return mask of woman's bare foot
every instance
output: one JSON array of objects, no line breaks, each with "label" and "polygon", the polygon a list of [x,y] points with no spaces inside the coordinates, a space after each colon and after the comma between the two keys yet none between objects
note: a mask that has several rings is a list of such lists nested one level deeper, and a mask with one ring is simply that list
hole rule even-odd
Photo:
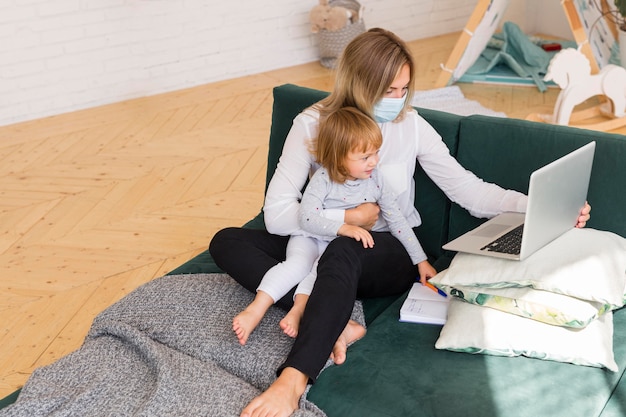
[{"label": "woman's bare foot", "polygon": [[304,374],[294,368],[287,368],[283,370],[279,376],[266,391],[251,401],[243,410],[240,417],[289,417],[298,407],[299,401],[306,388],[308,381],[308,377]]},{"label": "woman's bare foot", "polygon": [[353,320],[349,320],[349,321],[337,340],[331,353],[330,358],[335,364],[340,365],[345,362],[346,358],[347,346],[363,337],[366,333],[365,327]]},{"label": "woman's bare foot", "polygon": [[236,316],[234,317],[232,327],[241,345],[245,345],[249,336],[258,325],[269,308],[274,302],[272,298],[266,293],[262,291],[258,291],[252,303]]},{"label": "woman's bare foot", "polygon": [[289,311],[285,316],[279,323],[280,326],[284,333],[293,338],[297,336],[299,328],[300,321],[304,312],[305,307],[308,300],[309,296],[304,294],[296,294],[293,307]]}]

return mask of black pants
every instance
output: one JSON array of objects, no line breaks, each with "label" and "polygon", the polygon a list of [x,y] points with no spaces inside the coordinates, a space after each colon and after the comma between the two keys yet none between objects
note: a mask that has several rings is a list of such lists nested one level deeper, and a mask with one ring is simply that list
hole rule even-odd
[{"label": "black pants", "polygon": [[[301,321],[297,338],[285,362],[280,368],[293,367],[304,373],[314,382],[329,356],[334,344],[349,320],[356,298],[376,297],[400,294],[408,289],[417,277],[417,270],[401,243],[388,232],[373,232],[375,247],[366,249],[353,238],[339,237],[331,242],[320,259],[315,284]],[[254,292],[267,270],[285,259],[285,253],[288,237],[272,235],[265,231],[239,228],[228,228],[220,231],[213,237],[209,250],[217,265],[250,291]],[[281,307],[288,308],[293,304],[293,293],[289,293],[278,302]]]}]

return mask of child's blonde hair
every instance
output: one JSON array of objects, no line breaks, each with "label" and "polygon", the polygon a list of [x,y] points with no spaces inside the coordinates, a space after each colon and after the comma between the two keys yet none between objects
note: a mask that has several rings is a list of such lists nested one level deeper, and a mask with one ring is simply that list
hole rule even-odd
[{"label": "child's blonde hair", "polygon": [[349,176],[345,164],[345,160],[350,152],[365,152],[371,149],[378,150],[382,144],[382,134],[378,125],[368,116],[354,107],[343,107],[320,119],[319,128],[317,139],[313,141],[311,150],[317,161],[328,171],[331,182],[344,183]]}]

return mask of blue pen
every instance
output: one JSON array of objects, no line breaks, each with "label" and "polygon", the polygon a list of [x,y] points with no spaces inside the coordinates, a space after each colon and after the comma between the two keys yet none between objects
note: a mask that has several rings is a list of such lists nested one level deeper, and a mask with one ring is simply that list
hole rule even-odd
[{"label": "blue pen", "polygon": [[436,292],[440,295],[444,297],[447,297],[447,294],[442,290],[436,287],[427,281],[426,281],[424,285],[429,288]]}]

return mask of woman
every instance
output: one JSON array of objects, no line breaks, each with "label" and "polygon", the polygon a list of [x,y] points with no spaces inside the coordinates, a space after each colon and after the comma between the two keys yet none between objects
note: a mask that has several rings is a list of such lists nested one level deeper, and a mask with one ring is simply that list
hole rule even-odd
[{"label": "woman", "polygon": [[[308,144],[316,137],[319,119],[341,107],[354,106],[378,122],[383,136],[379,165],[387,186],[392,188],[403,213],[413,228],[420,225],[421,219],[413,204],[415,191],[413,175],[417,162],[450,199],[478,217],[491,217],[505,211],[525,212],[527,198],[524,194],[484,182],[462,167],[449,153],[439,134],[413,110],[409,101],[413,94],[414,63],[407,45],[391,32],[381,29],[372,29],[356,37],[345,49],[337,70],[335,87],[331,95],[297,116],[287,137],[277,169],[268,187],[264,209],[267,232],[234,228],[224,229],[216,234],[210,245],[210,251],[217,264],[250,291],[254,291],[267,270],[285,258],[285,248],[290,234],[297,232],[300,192],[311,172],[320,168],[308,150]],[[375,242],[374,248],[364,248],[361,243],[347,237],[338,237],[331,242],[319,260],[316,283],[311,293],[292,349],[273,384],[243,410],[241,416],[288,416],[295,410],[308,382],[314,382],[330,354],[336,364],[344,363],[347,344],[362,336],[366,330],[349,320],[355,299],[399,294],[407,290],[415,280],[417,271],[402,244],[388,232],[371,232]],[[367,202],[353,210],[325,210],[324,216],[371,230],[378,219],[378,206]],[[587,204],[581,211],[578,227],[582,227],[588,219],[590,208]],[[288,307],[292,301],[289,293],[281,302]]]}]

